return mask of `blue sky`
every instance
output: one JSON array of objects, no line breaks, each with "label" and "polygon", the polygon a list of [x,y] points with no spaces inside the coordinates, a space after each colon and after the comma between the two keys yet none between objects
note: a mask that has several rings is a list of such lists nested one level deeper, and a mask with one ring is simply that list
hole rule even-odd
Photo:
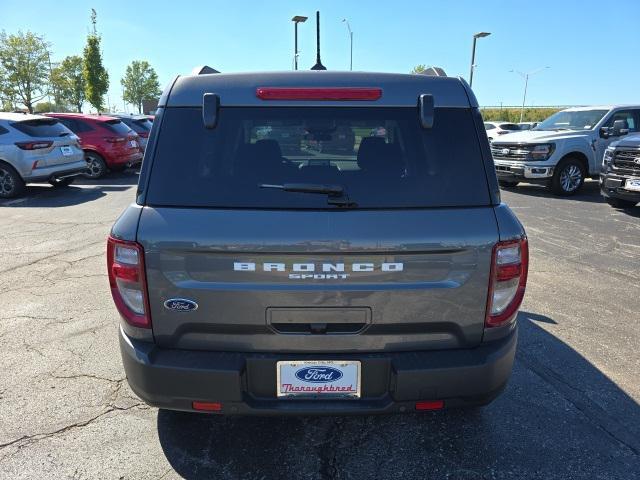
[{"label": "blue sky", "polygon": [[315,11],[320,9],[322,17],[322,61],[329,69],[346,70],[349,66],[349,36],[343,18],[349,19],[354,35],[354,70],[407,72],[416,64],[441,65],[448,74],[468,76],[473,32],[492,31],[492,36],[478,40],[474,89],[481,105],[517,105],[522,101],[523,79],[508,70],[532,71],[545,66],[551,67],[530,78],[527,105],[559,105],[640,102],[640,64],[637,53],[637,38],[640,0],[621,0],[616,2],[555,0],[505,1],[492,0],[426,1],[395,0],[391,2],[331,0],[317,1],[232,1],[172,2],[173,8],[165,10],[162,2],[106,0],[53,2],[42,0],[0,0],[0,28],[11,34],[21,28],[44,35],[52,44],[53,60],[81,53],[89,27],[89,11],[92,6],[98,11],[98,29],[103,38],[104,59],[110,75],[109,103],[122,105],[120,79],[128,62],[146,58],[157,71],[163,87],[175,74],[187,74],[195,65],[206,64],[224,72],[292,69],[293,33],[292,15],[305,15],[310,19],[299,27],[300,68],[308,68],[315,63]]}]

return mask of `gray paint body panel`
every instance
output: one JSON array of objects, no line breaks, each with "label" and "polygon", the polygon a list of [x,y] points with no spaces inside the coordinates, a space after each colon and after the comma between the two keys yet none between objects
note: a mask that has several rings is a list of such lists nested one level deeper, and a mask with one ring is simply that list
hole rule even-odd
[{"label": "gray paint body panel", "polygon": [[[161,347],[225,351],[344,352],[401,351],[472,347],[482,340],[491,251],[499,235],[493,208],[389,210],[381,211],[293,211],[182,209],[144,207],[137,238],[144,248],[154,336]],[[313,308],[318,307],[369,307],[372,312],[371,325],[361,333],[352,335],[281,335],[268,328],[266,314],[269,307]],[[294,263],[314,263],[315,273],[321,273],[322,263],[344,264],[348,278],[290,279]],[[162,306],[168,298],[188,298],[198,303],[199,308],[192,312],[172,312]],[[234,271],[234,262],[255,264],[255,271]],[[263,263],[285,264],[286,271],[264,271]],[[404,264],[402,271],[382,271],[380,266],[384,263]],[[373,264],[373,271],[352,272],[354,264]]]},{"label": "gray paint body panel", "polygon": [[[435,107],[448,107],[469,108],[470,104],[466,88],[460,79],[449,77],[435,77],[424,75],[360,72],[310,71],[297,71],[295,72],[272,72],[217,74],[210,74],[178,77],[172,85],[165,90],[161,102],[161,106],[174,107],[201,107],[204,93],[217,93],[220,97],[221,106],[344,106],[416,106],[419,94],[428,93],[433,94]],[[375,101],[307,101],[261,100],[256,97],[257,87],[379,87],[383,89],[382,97]]]}]

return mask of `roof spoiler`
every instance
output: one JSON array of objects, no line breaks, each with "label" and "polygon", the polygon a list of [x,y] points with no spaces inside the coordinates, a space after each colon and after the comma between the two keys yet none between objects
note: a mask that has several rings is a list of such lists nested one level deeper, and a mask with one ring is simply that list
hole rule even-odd
[{"label": "roof spoiler", "polygon": [[440,67],[435,66],[432,66],[428,67],[419,74],[421,74],[429,76],[448,77],[445,71]]},{"label": "roof spoiler", "polygon": [[213,74],[220,73],[220,72],[206,65],[200,65],[202,66],[198,66],[194,67],[191,73],[192,75]]}]

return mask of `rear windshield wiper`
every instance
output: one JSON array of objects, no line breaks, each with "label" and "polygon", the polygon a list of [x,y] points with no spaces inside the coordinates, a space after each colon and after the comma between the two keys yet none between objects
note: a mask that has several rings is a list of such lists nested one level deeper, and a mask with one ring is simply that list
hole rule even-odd
[{"label": "rear windshield wiper", "polygon": [[296,183],[287,183],[283,184],[259,184],[260,188],[264,188],[277,189],[289,192],[308,193],[324,194],[328,195],[327,204],[345,207],[354,207],[358,206],[355,202],[351,202],[346,194],[344,187],[340,185],[330,184],[318,184]]}]

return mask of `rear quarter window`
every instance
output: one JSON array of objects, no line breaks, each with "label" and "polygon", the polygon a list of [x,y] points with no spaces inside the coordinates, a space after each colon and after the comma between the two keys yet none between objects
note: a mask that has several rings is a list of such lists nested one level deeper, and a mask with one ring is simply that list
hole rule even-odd
[{"label": "rear quarter window", "polygon": [[36,119],[17,122],[13,122],[10,126],[21,132],[32,137],[58,137],[73,133],[56,119],[50,118],[48,119]]},{"label": "rear quarter window", "polygon": [[167,108],[164,113],[148,183],[147,203],[151,205],[222,208],[321,209],[341,208],[327,204],[327,194],[293,193],[264,186],[292,183],[341,185],[356,208],[376,209],[490,205],[490,199],[480,148],[471,109],[437,107],[433,129],[420,128],[416,109],[407,107],[326,107],[304,108],[278,107],[225,107],[220,110],[218,127],[212,130],[204,129],[200,108]]}]

